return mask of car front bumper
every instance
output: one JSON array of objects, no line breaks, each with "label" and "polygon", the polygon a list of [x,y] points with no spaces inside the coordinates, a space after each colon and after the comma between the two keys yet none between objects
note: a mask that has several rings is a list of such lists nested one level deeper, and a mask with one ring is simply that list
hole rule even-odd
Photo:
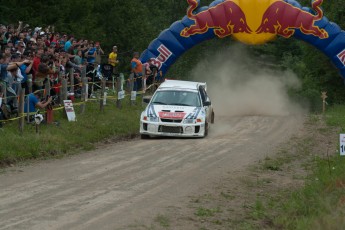
[{"label": "car front bumper", "polygon": [[177,123],[154,122],[145,121],[141,120],[140,125],[140,134],[156,136],[162,136],[183,137],[204,137],[205,135],[205,123],[192,123],[194,124]]}]

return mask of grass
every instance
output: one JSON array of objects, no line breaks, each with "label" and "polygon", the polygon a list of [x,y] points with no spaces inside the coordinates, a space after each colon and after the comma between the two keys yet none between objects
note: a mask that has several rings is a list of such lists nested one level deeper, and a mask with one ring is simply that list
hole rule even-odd
[{"label": "grass", "polygon": [[218,213],[222,212],[220,208],[219,207],[211,209],[200,207],[198,208],[197,209],[195,213],[196,216],[201,217],[211,217],[215,215],[217,213]]},{"label": "grass", "polygon": [[155,218],[155,222],[156,222],[162,227],[166,228],[170,227],[170,223],[169,218],[163,215],[159,215]]},{"label": "grass", "polygon": [[[345,223],[345,157],[339,156],[339,151],[329,152],[330,158],[324,157],[317,157],[312,159],[313,162],[310,162],[312,173],[307,178],[303,188],[293,192],[285,191],[285,197],[281,200],[271,201],[266,205],[258,200],[253,208],[252,215],[253,219],[260,219],[264,220],[265,216],[270,208],[274,210],[273,228],[286,229],[344,229]],[[330,127],[334,127],[339,128],[340,132],[345,132],[345,105],[331,107],[324,117],[326,123],[329,127],[318,129],[318,132],[323,134],[327,132]],[[274,170],[278,170],[282,166],[279,159],[267,159],[263,164],[265,169]],[[310,150],[312,143],[307,139],[299,150],[302,151]],[[317,118],[312,116],[309,122],[312,123],[317,122]]]},{"label": "grass", "polygon": [[86,109],[84,115],[80,114],[79,106],[75,106],[75,110],[77,118],[77,122],[68,122],[63,110],[54,111],[54,120],[58,122],[56,125],[40,125],[39,134],[36,134],[34,125],[26,124],[22,135],[19,134],[17,121],[6,123],[0,131],[1,135],[0,142],[0,165],[6,165],[30,159],[57,157],[72,153],[91,150],[96,147],[96,143],[109,138],[118,139],[131,137],[138,134],[139,126],[139,117],[142,110],[141,104],[139,101],[136,106],[130,106],[127,100],[122,102],[123,106],[122,110],[117,109],[114,101],[109,101],[105,107],[104,112],[100,112],[98,102],[90,102],[86,104]]}]

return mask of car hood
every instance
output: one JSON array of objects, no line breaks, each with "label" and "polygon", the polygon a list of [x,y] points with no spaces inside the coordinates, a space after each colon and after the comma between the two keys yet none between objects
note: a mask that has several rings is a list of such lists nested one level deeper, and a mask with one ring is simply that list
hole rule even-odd
[{"label": "car hood", "polygon": [[204,108],[200,107],[185,106],[165,105],[159,105],[149,104],[146,110],[146,115],[149,117],[171,118],[177,118],[184,119],[182,118],[189,119],[196,119],[199,114],[205,114],[202,112]]}]

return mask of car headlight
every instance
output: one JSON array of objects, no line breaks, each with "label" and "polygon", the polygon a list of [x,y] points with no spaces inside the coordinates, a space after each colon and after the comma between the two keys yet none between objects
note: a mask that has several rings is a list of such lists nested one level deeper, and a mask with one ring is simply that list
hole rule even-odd
[{"label": "car headlight", "polygon": [[152,122],[159,122],[159,118],[157,117],[149,117],[149,121]]},{"label": "car headlight", "polygon": [[195,123],[195,120],[193,119],[185,119],[184,122],[186,124],[191,124]]}]

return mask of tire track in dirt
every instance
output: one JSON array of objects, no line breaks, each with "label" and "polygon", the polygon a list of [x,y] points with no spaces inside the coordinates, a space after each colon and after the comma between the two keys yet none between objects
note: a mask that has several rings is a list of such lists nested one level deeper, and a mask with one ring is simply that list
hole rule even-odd
[{"label": "tire track in dirt", "polygon": [[200,190],[225,173],[233,172],[266,156],[272,153],[273,148],[292,135],[294,131],[302,126],[303,118],[297,116],[275,117],[221,117],[211,129],[209,136],[204,139],[185,139],[159,138],[150,140],[125,142],[109,145],[95,151],[59,160],[53,160],[30,166],[19,168],[24,172],[8,172],[0,175],[0,229],[118,229],[123,228],[135,222],[144,224],[156,216],[162,210],[170,206],[178,206],[183,204],[188,196]]}]

